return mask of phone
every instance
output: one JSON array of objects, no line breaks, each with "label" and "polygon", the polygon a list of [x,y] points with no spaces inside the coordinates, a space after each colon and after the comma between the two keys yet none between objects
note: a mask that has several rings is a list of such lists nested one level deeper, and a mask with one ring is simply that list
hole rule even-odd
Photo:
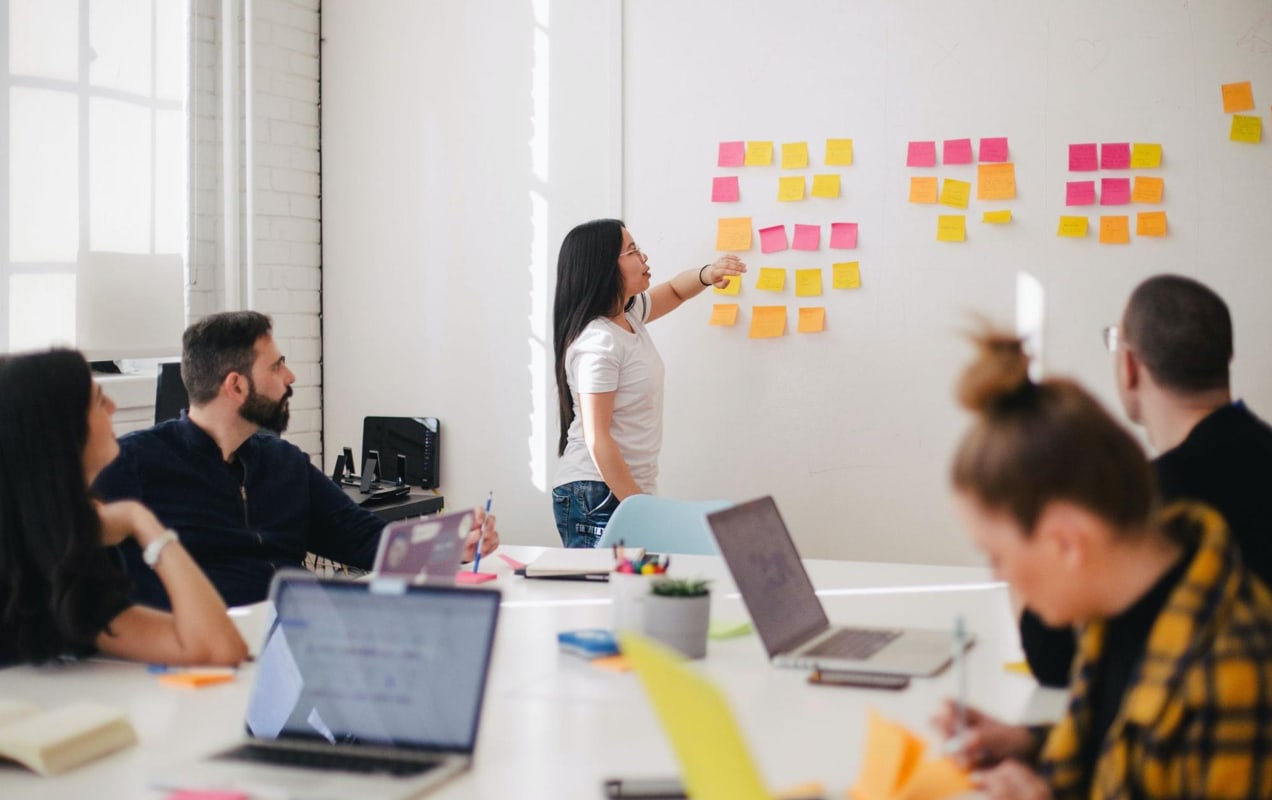
[{"label": "phone", "polygon": [[808,683],[824,685],[899,690],[907,687],[910,682],[910,676],[889,674],[839,670],[818,669],[809,674]]},{"label": "phone", "polygon": [[623,779],[607,779],[603,785],[606,798],[624,798],[636,800],[682,800],[687,797],[682,783],[676,778],[647,778]]}]

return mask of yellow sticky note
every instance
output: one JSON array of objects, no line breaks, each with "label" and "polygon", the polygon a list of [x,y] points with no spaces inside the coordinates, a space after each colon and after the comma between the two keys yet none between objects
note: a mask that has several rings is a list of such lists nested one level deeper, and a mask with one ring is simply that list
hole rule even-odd
[{"label": "yellow sticky note", "polygon": [[1164,179],[1160,178],[1143,176],[1136,176],[1134,180],[1131,200],[1136,203],[1158,203],[1162,201],[1164,186]]},{"label": "yellow sticky note", "polygon": [[1165,211],[1156,211],[1152,212],[1141,212],[1137,214],[1137,220],[1136,235],[1143,237],[1162,237],[1167,235],[1167,217]]},{"label": "yellow sticky note", "polygon": [[939,200],[940,204],[960,208],[967,208],[970,194],[971,183],[948,178],[944,180]]},{"label": "yellow sticky note", "polygon": [[909,202],[913,203],[934,204],[938,199],[938,177],[912,177],[910,183]]},{"label": "yellow sticky note", "polygon": [[937,240],[943,242],[963,242],[966,238],[966,224],[964,215],[938,215],[938,221]]},{"label": "yellow sticky note", "polygon": [[748,141],[746,144],[746,153],[744,163],[745,166],[767,166],[772,164],[773,156],[773,142],[769,141]]},{"label": "yellow sticky note", "polygon": [[741,276],[728,276],[726,286],[722,288],[718,287],[713,287],[714,293],[722,295],[735,296],[739,295],[741,287]]},{"label": "yellow sticky note", "polygon": [[832,264],[832,289],[855,289],[860,288],[861,282],[859,262],[846,262]]},{"label": "yellow sticky note", "polygon": [[1160,166],[1162,154],[1162,145],[1155,143],[1133,143],[1130,166],[1132,169],[1143,168],[1156,168]]},{"label": "yellow sticky note", "polygon": [[750,249],[752,245],[752,221],[750,217],[739,217],[737,218],[719,218],[716,249],[722,251],[745,251]]},{"label": "yellow sticky note", "polygon": [[1032,671],[1027,661],[1013,661],[1003,663],[1004,670],[1009,673],[1022,675],[1032,677]]},{"label": "yellow sticky note", "polygon": [[1100,216],[1099,242],[1103,244],[1128,244],[1130,239],[1129,228],[1129,217],[1124,215]]},{"label": "yellow sticky note", "polygon": [[1233,116],[1229,140],[1250,143],[1257,143],[1261,141],[1262,117],[1237,114]]},{"label": "yellow sticky note", "polygon": [[1224,113],[1233,113],[1252,110],[1255,108],[1251,85],[1249,81],[1221,85]]},{"label": "yellow sticky note", "polygon": [[796,297],[822,296],[822,270],[818,268],[811,269],[795,269],[795,277]]},{"label": "yellow sticky note", "polygon": [[826,145],[824,163],[828,166],[850,166],[853,162],[853,139],[826,139]]},{"label": "yellow sticky note", "polygon": [[1013,163],[993,163],[978,165],[977,199],[986,200],[999,200],[1012,199],[1016,197],[1016,183]]},{"label": "yellow sticky note", "polygon": [[1077,216],[1061,216],[1060,218],[1057,235],[1062,237],[1077,238],[1083,238],[1087,237],[1088,221],[1087,217]]},{"label": "yellow sticky note", "polygon": [[761,267],[757,279],[756,288],[760,290],[780,292],[784,290],[784,283],[786,270],[781,268]]},{"label": "yellow sticky note", "polygon": [[987,211],[983,213],[982,222],[992,224],[1003,224],[1010,223],[1012,219],[1012,214],[1011,210],[999,210],[995,211]]},{"label": "yellow sticky note", "polygon": [[785,334],[787,310],[785,306],[753,306],[752,311],[749,338],[771,338],[780,337]]},{"label": "yellow sticky note", "polygon": [[709,326],[735,326],[738,317],[739,309],[738,304],[714,304]]},{"label": "yellow sticky note", "polygon": [[779,188],[777,200],[782,202],[803,200],[805,195],[805,178],[802,176],[784,176],[779,178]]},{"label": "yellow sticky note", "polygon": [[840,175],[836,174],[822,174],[818,175],[814,175],[811,193],[813,197],[836,198],[840,196]]},{"label": "yellow sticky note", "polygon": [[825,325],[825,307],[801,307],[799,311],[797,332],[802,333],[810,333],[823,332]]},{"label": "yellow sticky note", "polygon": [[781,168],[786,169],[796,169],[807,168],[809,161],[808,147],[806,142],[797,142],[793,143],[782,143],[781,148]]}]

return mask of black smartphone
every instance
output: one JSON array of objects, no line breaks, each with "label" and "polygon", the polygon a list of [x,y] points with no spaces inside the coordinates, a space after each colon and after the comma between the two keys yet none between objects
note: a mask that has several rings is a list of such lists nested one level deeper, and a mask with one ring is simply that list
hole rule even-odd
[{"label": "black smartphone", "polygon": [[909,685],[910,677],[903,675],[838,670],[818,669],[810,673],[808,680],[812,684],[897,690],[905,688]]},{"label": "black smartphone", "polygon": [[687,797],[681,781],[675,778],[635,778],[623,779],[607,779],[603,785],[606,798],[623,798],[635,800],[682,800]]}]

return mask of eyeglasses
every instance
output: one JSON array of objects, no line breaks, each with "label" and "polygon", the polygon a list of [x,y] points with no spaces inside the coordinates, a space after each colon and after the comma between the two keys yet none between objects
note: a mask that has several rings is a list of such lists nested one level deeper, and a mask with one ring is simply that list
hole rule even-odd
[{"label": "eyeglasses", "polygon": [[1120,342],[1120,335],[1119,326],[1115,325],[1104,326],[1102,330],[1103,341],[1106,347],[1109,352],[1117,352]]},{"label": "eyeglasses", "polygon": [[619,257],[631,255],[636,255],[643,261],[647,260],[648,257],[635,243],[629,248],[621,253]]}]

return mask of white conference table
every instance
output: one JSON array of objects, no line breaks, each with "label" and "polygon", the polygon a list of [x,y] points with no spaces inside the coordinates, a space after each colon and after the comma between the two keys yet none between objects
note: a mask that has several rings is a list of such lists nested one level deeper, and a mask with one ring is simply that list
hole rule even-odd
[{"label": "white conference table", "polygon": [[[482,566],[501,575],[487,585],[505,593],[473,769],[428,796],[439,798],[599,798],[604,778],[669,776],[678,773],[672,752],[634,673],[611,673],[558,650],[555,634],[563,630],[609,626],[610,607],[607,583],[532,580],[516,577],[502,560],[491,556]],[[20,697],[49,708],[79,700],[94,700],[128,709],[141,743],[50,780],[11,765],[0,765],[0,798],[76,798],[162,798],[164,793],[146,788],[148,779],[176,760],[213,752],[239,739],[253,668],[247,664],[232,683],[195,690],[164,687],[142,665],[93,659],[79,664],[0,669],[0,697]],[[811,780],[823,781],[831,797],[854,783],[860,768],[867,711],[872,708],[936,741],[928,720],[941,701],[957,691],[954,670],[913,682],[903,691],[810,686],[803,671],[770,667],[756,634],[736,639],[710,642],[706,659],[694,663],[724,691],[766,782],[775,789]],[[987,569],[896,564],[807,560],[807,567],[832,622],[871,625],[952,628],[955,615],[963,614],[977,642],[968,655],[970,702],[1011,721],[1032,722],[1056,718],[1063,706],[1063,693],[1039,689],[1033,679],[1006,671],[1003,664],[1021,658],[1005,587],[991,580]],[[721,558],[674,556],[671,572],[674,576],[712,578],[712,620],[743,621],[748,616]],[[532,560],[543,548],[504,546],[499,551],[522,561]]]}]

